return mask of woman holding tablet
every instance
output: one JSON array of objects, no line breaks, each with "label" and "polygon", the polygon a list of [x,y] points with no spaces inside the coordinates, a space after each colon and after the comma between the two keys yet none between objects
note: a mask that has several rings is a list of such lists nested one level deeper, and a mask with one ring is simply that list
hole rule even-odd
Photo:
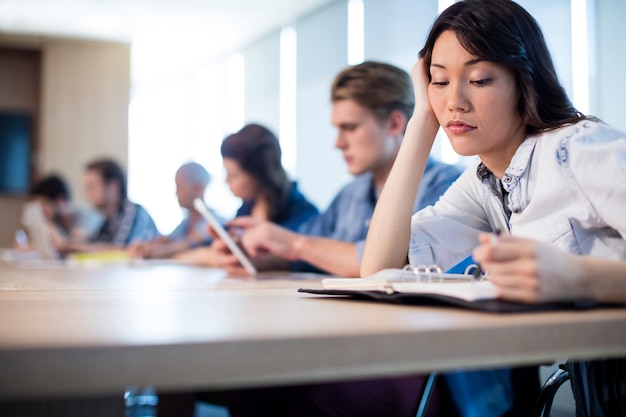
[{"label": "woman holding tablet", "polygon": [[234,195],[242,199],[243,203],[236,213],[236,217],[243,216],[251,216],[260,220],[268,220],[294,231],[302,223],[318,213],[317,208],[299,191],[296,183],[289,180],[288,176],[281,162],[281,150],[278,139],[270,130],[260,124],[248,124],[239,131],[226,137],[221,146],[221,152],[226,173],[226,181]]},{"label": "woman holding tablet", "polygon": [[[236,217],[249,216],[259,220],[268,220],[290,230],[296,230],[301,224],[318,214],[318,210],[299,190],[296,183],[290,180],[281,162],[282,153],[278,139],[268,128],[258,124],[248,124],[237,132],[226,137],[221,146],[221,153],[226,174],[226,180],[233,194],[243,200],[242,204],[236,213]],[[219,254],[211,247],[203,247],[186,252],[176,257],[209,266],[216,266],[220,264],[216,258]],[[224,244],[220,241],[216,244]]]}]

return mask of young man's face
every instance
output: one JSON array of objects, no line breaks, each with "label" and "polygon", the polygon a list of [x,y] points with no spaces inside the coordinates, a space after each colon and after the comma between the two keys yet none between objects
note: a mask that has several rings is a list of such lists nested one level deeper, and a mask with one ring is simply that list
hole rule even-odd
[{"label": "young man's face", "polygon": [[356,101],[349,99],[344,99],[333,102],[332,109],[332,123],[337,129],[337,135],[335,147],[341,150],[349,171],[353,175],[358,175],[370,171],[374,171],[379,167],[388,163],[390,159],[395,157],[397,150],[397,144],[389,138],[389,122],[378,119],[373,111],[360,105]]},{"label": "young man's face", "polygon": [[113,182],[106,184],[98,171],[94,170],[87,170],[84,179],[86,197],[90,204],[97,209],[102,210],[104,209],[113,202],[118,202],[119,198],[119,191],[117,183]]}]

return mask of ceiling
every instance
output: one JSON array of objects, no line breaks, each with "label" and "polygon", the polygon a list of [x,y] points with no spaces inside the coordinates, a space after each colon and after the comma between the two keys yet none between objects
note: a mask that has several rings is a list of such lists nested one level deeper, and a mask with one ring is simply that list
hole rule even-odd
[{"label": "ceiling", "polygon": [[[0,34],[29,35],[132,42],[133,49],[141,49],[145,54],[149,50],[165,55],[170,53],[181,55],[181,45],[187,51],[193,51],[194,60],[210,61],[236,49],[271,31],[291,23],[299,17],[336,0],[115,0],[0,0]],[[176,57],[181,60],[190,59],[180,56]]]}]

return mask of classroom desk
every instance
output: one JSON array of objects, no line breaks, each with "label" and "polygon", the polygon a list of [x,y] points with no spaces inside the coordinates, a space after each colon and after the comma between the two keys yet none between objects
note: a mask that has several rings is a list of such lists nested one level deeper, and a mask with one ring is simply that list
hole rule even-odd
[{"label": "classroom desk", "polygon": [[549,363],[558,358],[595,358],[626,356],[626,308],[499,315],[448,308],[404,306],[334,299],[296,293],[297,287],[319,287],[319,275],[265,275],[255,279],[226,279],[222,271],[175,265],[144,264],[139,266],[115,265],[93,268],[17,268],[0,264],[0,398],[25,400],[40,397],[94,396],[121,393],[128,386],[150,386],[169,390],[212,389],[290,384],[480,367]]}]

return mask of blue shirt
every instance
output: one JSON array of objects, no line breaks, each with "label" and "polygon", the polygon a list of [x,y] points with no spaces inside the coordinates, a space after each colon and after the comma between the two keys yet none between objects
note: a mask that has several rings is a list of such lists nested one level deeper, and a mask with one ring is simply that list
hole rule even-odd
[{"label": "blue shirt", "polygon": [[[207,245],[211,243],[213,239],[208,230],[207,222],[203,217],[199,217],[191,231],[190,228],[190,218],[188,214],[175,229],[167,236],[170,241],[178,241],[186,239],[191,234],[201,237],[201,241],[192,245],[192,247],[203,245]],[[223,224],[225,223],[213,212],[211,213]]]},{"label": "blue shirt", "polygon": [[106,218],[100,229],[91,240],[93,242],[111,244],[119,246],[125,246],[136,240],[152,240],[160,234],[152,218],[146,210],[138,204],[125,200],[119,207],[117,211],[113,216]]},{"label": "blue shirt", "polygon": [[[370,221],[377,201],[377,197],[372,178],[372,174],[368,172],[359,176],[340,191],[326,211],[305,223],[298,229],[299,233],[312,236],[324,237],[346,242],[355,242],[357,246],[357,252],[360,260],[362,255]],[[429,157],[415,202],[413,213],[435,203],[450,185],[461,173],[461,169],[453,165],[445,164]],[[317,269],[303,262],[293,262],[291,265],[293,270],[302,271],[317,271]]]},{"label": "blue shirt", "polygon": [[[310,202],[299,190],[296,183],[293,181],[291,189],[277,219],[272,222],[293,231],[297,230],[300,225],[318,214],[319,212],[315,205]],[[254,200],[246,200],[236,213],[236,217],[251,215],[252,209],[254,205]]]}]

